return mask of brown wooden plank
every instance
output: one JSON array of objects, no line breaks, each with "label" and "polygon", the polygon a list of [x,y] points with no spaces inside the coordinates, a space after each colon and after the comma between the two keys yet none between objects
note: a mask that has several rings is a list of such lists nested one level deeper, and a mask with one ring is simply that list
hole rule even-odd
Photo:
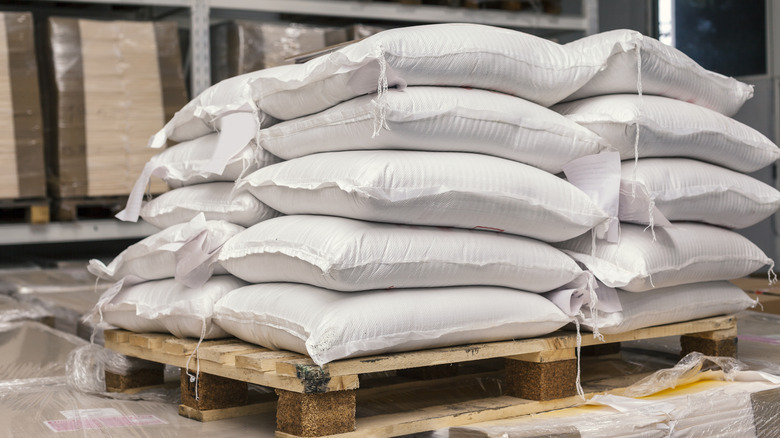
[{"label": "brown wooden plank", "polygon": [[[171,337],[165,341],[162,347],[162,351],[169,354],[178,355],[189,355],[194,352],[199,343],[198,340],[190,338],[177,338]],[[235,338],[225,338],[227,339],[222,339],[203,341],[200,345],[212,345],[229,344],[237,342]]]},{"label": "brown wooden plank", "polygon": [[[153,350],[129,343],[116,343],[106,338],[105,347],[122,354],[130,356],[184,368],[188,366],[193,372],[199,366],[201,372],[217,375],[260,385],[297,392],[307,391],[304,385],[298,377],[280,376],[272,372],[260,372],[255,370],[220,364],[204,360],[198,360],[187,356],[167,354],[160,350]],[[341,377],[337,376],[325,384],[321,389],[329,391],[348,389],[354,389],[358,387],[358,380],[350,376]]]},{"label": "brown wooden plank", "polygon": [[236,356],[240,354],[245,354],[268,351],[265,348],[241,342],[233,342],[235,343],[230,343],[214,345],[210,345],[206,347],[201,347],[198,352],[199,357],[204,360],[208,360],[216,363],[234,365]]},{"label": "brown wooden plank", "polygon": [[235,359],[235,363],[236,367],[250,369],[262,372],[275,371],[277,366],[278,361],[292,359],[302,359],[306,357],[300,354],[286,351],[281,351],[267,350],[269,351],[261,352],[247,353],[238,355]]},{"label": "brown wooden plank", "polygon": [[[486,343],[373,356],[335,361],[325,365],[324,370],[330,377],[337,376],[352,375],[450,363],[454,363],[499,357],[504,357],[575,348],[577,347],[576,334],[572,332],[557,332],[554,334],[536,338],[510,341]],[[604,342],[589,335],[582,335],[581,346],[654,338],[736,328],[736,318],[731,315],[710,318],[656,327],[651,327],[614,335],[604,335]],[[289,361],[282,361],[277,364],[276,371],[279,375],[296,376],[301,366],[311,366],[315,364],[309,359]]]},{"label": "brown wooden plank", "polygon": [[104,338],[105,340],[116,344],[127,343],[129,342],[129,337],[133,333],[128,331],[122,330],[104,330]]},{"label": "brown wooden plank", "polygon": [[165,340],[169,338],[170,335],[151,333],[132,333],[129,338],[129,343],[147,350],[160,350]]},{"label": "brown wooden plank", "polygon": [[270,402],[257,403],[236,407],[220,409],[216,409],[201,411],[185,405],[179,405],[178,411],[179,415],[188,418],[203,422],[207,422],[253,415],[275,411],[276,409],[276,401],[268,401]]}]

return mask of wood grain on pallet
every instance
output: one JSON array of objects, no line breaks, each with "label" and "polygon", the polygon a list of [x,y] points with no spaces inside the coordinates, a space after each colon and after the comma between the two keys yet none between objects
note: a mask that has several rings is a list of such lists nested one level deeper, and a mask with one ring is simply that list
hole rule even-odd
[{"label": "wood grain on pallet", "polygon": [[[575,406],[583,401],[569,387],[574,380],[577,339],[576,333],[561,331],[539,338],[486,343],[340,360],[319,367],[307,357],[296,353],[274,351],[232,339],[202,342],[198,348],[196,365],[193,353],[198,341],[178,339],[168,335],[152,334],[135,334],[120,330],[105,332],[105,346],[122,354],[181,367],[199,368],[205,379],[211,379],[208,374],[276,388],[280,402],[277,406],[277,420],[284,419],[276,436],[288,438],[311,434],[343,437],[404,435],[443,428],[497,420]],[[583,334],[580,346],[602,346],[609,343],[674,336],[688,337],[708,343],[720,343],[736,339],[736,318],[731,315],[637,330],[622,334],[605,336],[603,341]],[[381,385],[360,387],[360,379],[390,371],[451,363],[489,364],[490,370],[475,374],[416,381],[397,375]],[[592,374],[584,377],[582,386],[587,394],[607,392],[620,394],[624,388],[645,377],[646,373],[638,372],[632,375]],[[274,405],[270,402],[257,406],[199,409],[183,406],[180,410],[181,415],[204,421],[228,418],[261,409],[272,409]],[[500,380],[502,391],[492,397],[452,398],[443,392],[452,388],[466,389],[469,385],[483,386],[484,379]],[[333,419],[316,407],[337,403],[352,414]],[[328,424],[348,423],[349,427],[322,428],[320,420],[329,418]],[[537,394],[538,400],[523,399],[517,394]],[[587,358],[598,361],[618,361],[613,354],[606,358]],[[594,369],[614,369],[596,361]],[[387,410],[389,405],[400,404],[403,409]],[[542,376],[537,379],[527,377],[533,375]],[[208,397],[204,390],[200,397]],[[521,387],[517,392],[510,387]],[[552,396],[561,398],[543,400]],[[347,399],[355,401],[345,405]]]}]

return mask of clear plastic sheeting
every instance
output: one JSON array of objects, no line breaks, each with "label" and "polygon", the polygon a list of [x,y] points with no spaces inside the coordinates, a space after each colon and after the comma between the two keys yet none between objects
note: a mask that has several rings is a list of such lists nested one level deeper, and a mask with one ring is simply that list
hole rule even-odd
[{"label": "clear plastic sheeting", "polygon": [[238,436],[273,437],[275,424],[272,412],[225,420],[203,423],[179,416],[177,403],[155,401],[117,400],[84,393],[69,387],[62,377],[0,383],[0,437],[49,438],[53,436],[69,438],[105,437],[160,438],[189,436],[193,437],[208,436]]},{"label": "clear plastic sheeting", "polygon": [[164,365],[119,354],[98,345],[91,344],[73,350],[68,357],[66,366],[67,376],[67,383],[73,388],[83,392],[101,395],[105,397],[117,399],[147,400],[174,403],[179,400],[179,388],[160,387],[146,390],[137,394],[130,394],[111,392],[106,391],[105,372],[126,376],[138,370],[163,367]]},{"label": "clear plastic sheeting", "polygon": [[0,295],[0,323],[12,322],[26,320],[34,320],[41,321],[52,316],[50,312],[47,311],[40,306],[30,303],[22,303],[11,297]]},{"label": "clear plastic sheeting", "polygon": [[65,363],[70,352],[79,347],[84,346],[87,342],[75,336],[51,328],[43,324],[32,321],[21,321],[10,323],[0,323],[0,379],[5,380],[26,379],[59,376],[65,377],[66,371]]},{"label": "clear plastic sheeting", "polygon": [[557,436],[574,437],[780,437],[780,377],[746,370],[747,366],[732,358],[710,357],[692,352],[672,368],[658,371],[623,390],[591,397],[586,406],[582,406],[479,425],[451,428],[448,435],[454,438],[469,437],[524,438]]},{"label": "clear plastic sheeting", "polygon": [[46,293],[76,291],[82,291],[86,290],[93,291],[107,288],[110,284],[106,282],[96,285],[96,278],[88,272],[85,263],[81,266],[58,269],[42,269],[0,272],[0,293],[11,295],[19,295],[31,293]]},{"label": "clear plastic sheeting", "polygon": [[754,311],[748,311],[738,314],[738,356],[741,361],[749,365],[751,369],[758,370],[780,375],[780,315],[771,314]]},{"label": "clear plastic sheeting", "polygon": [[732,381],[738,377],[740,371],[745,371],[748,367],[734,358],[706,356],[696,351],[685,356],[672,368],[660,370],[628,387],[621,394],[628,397],[641,397],[657,393],[667,389],[673,389],[679,386],[698,381],[707,378]]}]

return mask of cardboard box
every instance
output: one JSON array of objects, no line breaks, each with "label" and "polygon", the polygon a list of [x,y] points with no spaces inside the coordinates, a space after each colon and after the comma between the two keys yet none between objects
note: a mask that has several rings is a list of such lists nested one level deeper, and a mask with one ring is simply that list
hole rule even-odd
[{"label": "cardboard box", "polygon": [[270,67],[291,63],[290,58],[300,54],[319,50],[348,40],[347,29],[343,27],[317,26],[294,23],[278,23],[235,20],[212,26],[210,33],[211,39],[211,62],[212,82],[216,83],[227,78]]},{"label": "cardboard box", "polygon": [[29,13],[7,13],[0,13],[0,199],[37,198],[46,197],[46,174],[44,160],[43,126],[38,79],[38,69],[35,50],[33,16]]},{"label": "cardboard box", "polygon": [[[50,105],[51,134],[47,141],[50,191],[57,198],[115,196],[129,194],[145,163],[160,150],[146,148],[148,139],[162,127],[187,101],[176,23],[165,22],[104,21],[53,17],[48,20],[48,82],[54,102]],[[159,193],[168,189],[162,181],[153,181],[150,192]]]}]

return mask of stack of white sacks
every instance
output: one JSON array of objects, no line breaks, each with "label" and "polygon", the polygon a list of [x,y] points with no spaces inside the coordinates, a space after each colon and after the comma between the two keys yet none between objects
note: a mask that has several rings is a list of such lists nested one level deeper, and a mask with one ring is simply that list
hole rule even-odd
[{"label": "stack of white sacks", "polygon": [[[658,165],[643,157],[687,156],[724,164],[745,163],[736,170],[750,171],[773,162],[780,154],[775,145],[750,129],[717,113],[732,114],[753,94],[749,86],[704,70],[679,52],[632,31],[609,32],[562,45],[515,31],[477,25],[447,24],[389,30],[303,64],[267,69],[219,82],[185,106],[149,144],[160,148],[169,139],[180,142],[149,162],[121,219],[144,218],[163,231],[128,249],[107,266],[92,262],[93,273],[118,281],[95,308],[105,321],[126,329],[204,338],[231,335],[260,345],[305,353],[319,364],[358,355],[538,336],[557,330],[576,318],[605,333],[741,310],[752,304],[740,290],[714,281],[743,276],[771,262],[750,241],[717,226],[666,222],[722,219],[714,225],[738,227],[761,220],[778,209],[778,192],[738,173],[694,168],[708,164],[664,158],[661,169],[697,180],[711,178],[717,188],[704,194],[702,202],[670,202],[651,181]],[[645,114],[657,98],[666,103],[660,113],[687,128],[677,140]],[[152,175],[166,179],[172,190],[142,206],[143,190]],[[712,128],[673,116],[671,104],[714,115]],[[610,102],[600,111],[598,95],[637,92],[640,84],[643,96],[611,96],[641,105],[633,114]],[[700,195],[706,183],[681,191]],[[694,303],[689,312],[676,312],[682,302]],[[594,281],[594,274],[604,285],[642,294],[617,292]],[[694,282],[698,289],[665,288]],[[629,130],[639,125],[639,145]],[[653,226],[617,224],[619,219]],[[622,182],[618,155],[625,160]]]}]

